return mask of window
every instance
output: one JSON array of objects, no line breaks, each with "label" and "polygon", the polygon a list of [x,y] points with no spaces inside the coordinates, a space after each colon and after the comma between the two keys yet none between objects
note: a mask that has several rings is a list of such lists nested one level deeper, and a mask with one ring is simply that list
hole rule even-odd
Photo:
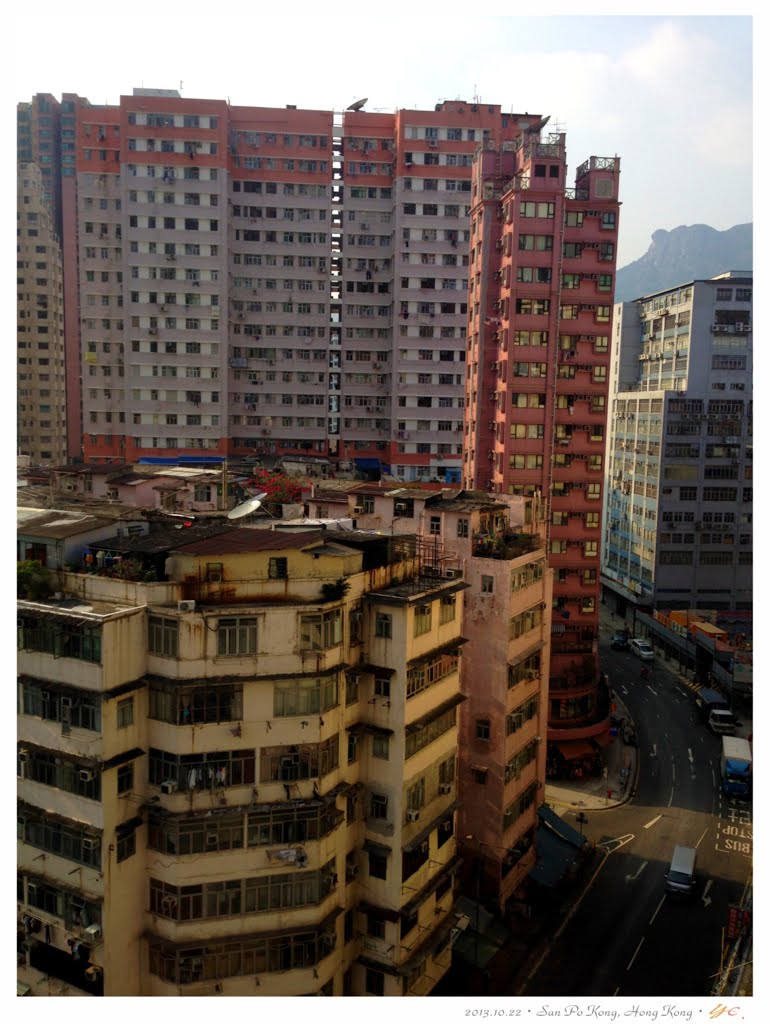
[{"label": "window", "polygon": [[387,856],[369,851],[368,857],[369,859],[369,875],[374,878],[387,879]]},{"label": "window", "polygon": [[383,794],[376,793],[372,793],[370,797],[370,817],[374,819],[383,820],[387,820],[388,812],[388,797]]},{"label": "window", "polygon": [[463,518],[457,519],[457,536],[460,538],[467,538],[469,535],[469,520]]},{"label": "window", "polygon": [[488,769],[485,767],[472,767],[471,770],[473,781],[478,784],[485,785],[487,781],[487,777]]},{"label": "window", "polygon": [[176,658],[178,651],[178,621],[151,615],[148,619],[148,649],[150,653],[168,657]]},{"label": "window", "polygon": [[489,719],[476,719],[475,728],[475,736],[477,740],[489,741],[491,736],[491,727]]},{"label": "window", "polygon": [[269,572],[268,574],[270,579],[288,579],[288,561],[286,557],[271,557],[269,560]]},{"label": "window", "polygon": [[213,680],[206,683],[179,686],[158,680],[151,683],[149,693],[149,718],[177,725],[197,724],[209,722],[238,721],[242,719],[242,684],[220,683]]},{"label": "window", "polygon": [[335,609],[328,612],[305,615],[300,616],[300,649],[305,651],[310,650],[324,650],[342,643],[342,618],[340,609]]},{"label": "window", "polygon": [[414,629],[413,633],[414,637],[420,636],[430,631],[432,619],[432,604],[415,605],[414,614]]},{"label": "window", "polygon": [[281,717],[304,714],[318,714],[339,705],[338,680],[336,673],[328,677],[313,679],[299,679],[277,682],[274,691],[274,717]]},{"label": "window", "polygon": [[256,618],[228,617],[219,620],[217,632],[217,655],[222,656],[239,656],[256,653],[257,647],[257,631]]},{"label": "window", "polygon": [[118,794],[130,792],[133,788],[134,780],[134,764],[131,762],[119,767],[117,773],[117,790]]},{"label": "window", "polygon": [[134,855],[136,851],[136,830],[132,828],[129,830],[118,830],[117,836],[116,849],[117,862],[121,862]]},{"label": "window", "polygon": [[372,736],[372,756],[376,758],[387,760],[389,759],[389,737],[385,735],[376,734]]},{"label": "window", "polygon": [[392,639],[392,615],[380,612],[376,612],[375,619],[375,637]]},{"label": "window", "polygon": [[494,590],[494,578],[489,575],[481,575],[481,594],[491,594]]},{"label": "window", "polygon": [[367,994],[372,994],[378,996],[384,996],[384,973],[367,967],[366,972],[366,990]]},{"label": "window", "polygon": [[133,724],[134,718],[134,698],[130,697],[125,699],[118,701],[117,708],[117,728],[125,728]]},{"label": "window", "polygon": [[374,685],[374,693],[375,697],[390,698],[390,681],[389,677],[383,676],[375,676]]}]

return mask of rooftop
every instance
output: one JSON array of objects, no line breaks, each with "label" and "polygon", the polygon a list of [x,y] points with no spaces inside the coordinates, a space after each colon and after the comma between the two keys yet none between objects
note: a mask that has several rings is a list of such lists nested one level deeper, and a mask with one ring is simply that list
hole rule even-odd
[{"label": "rooftop", "polygon": [[85,512],[77,512],[55,509],[33,508],[19,507],[17,511],[17,531],[25,535],[53,539],[64,539],[110,525],[111,519],[98,517]]},{"label": "rooftop", "polygon": [[173,546],[176,552],[187,555],[204,555],[249,553],[273,550],[301,549],[319,544],[324,536],[322,530],[299,531],[281,531],[266,529],[243,527],[238,527],[208,538]]}]

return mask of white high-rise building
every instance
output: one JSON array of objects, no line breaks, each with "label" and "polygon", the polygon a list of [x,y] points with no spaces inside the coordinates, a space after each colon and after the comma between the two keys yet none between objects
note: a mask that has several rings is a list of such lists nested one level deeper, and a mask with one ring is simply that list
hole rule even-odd
[{"label": "white high-rise building", "polygon": [[627,603],[661,608],[750,609],[752,601],[752,273],[731,271],[706,280],[696,280],[615,306],[613,345],[601,574],[604,596],[622,612]]}]

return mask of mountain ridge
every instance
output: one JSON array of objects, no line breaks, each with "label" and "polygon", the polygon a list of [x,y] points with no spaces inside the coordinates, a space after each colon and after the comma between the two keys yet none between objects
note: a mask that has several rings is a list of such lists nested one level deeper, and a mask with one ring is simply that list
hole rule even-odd
[{"label": "mountain ridge", "polygon": [[671,230],[657,229],[652,233],[650,246],[642,257],[616,271],[615,302],[628,301],[697,279],[709,278],[726,271],[743,270],[747,271],[753,269],[753,223],[746,223],[721,231],[704,224],[682,225]]}]

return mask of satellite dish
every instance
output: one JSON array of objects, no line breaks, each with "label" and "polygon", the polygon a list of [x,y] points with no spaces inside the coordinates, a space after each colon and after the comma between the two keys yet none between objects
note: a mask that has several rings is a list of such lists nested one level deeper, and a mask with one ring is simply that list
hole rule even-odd
[{"label": "satellite dish", "polygon": [[244,517],[256,511],[261,505],[263,499],[267,496],[267,492],[260,492],[247,499],[228,512],[227,518],[232,520]]},{"label": "satellite dish", "polygon": [[346,109],[349,111],[358,111],[362,109],[364,105],[368,102],[368,96],[353,103]]}]

